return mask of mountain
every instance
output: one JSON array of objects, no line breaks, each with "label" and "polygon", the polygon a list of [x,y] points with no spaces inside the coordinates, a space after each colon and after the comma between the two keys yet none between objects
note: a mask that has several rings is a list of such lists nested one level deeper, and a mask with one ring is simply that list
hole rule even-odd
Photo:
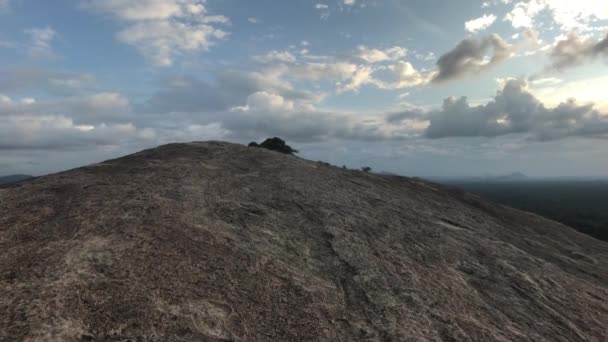
[{"label": "mountain", "polygon": [[86,167],[0,187],[0,341],[466,341],[605,341],[608,337],[608,245],[558,223],[528,213],[487,202],[477,196],[420,180],[342,169],[259,148],[217,142],[166,145]]},{"label": "mountain", "polygon": [[33,177],[34,176],[17,174],[17,175],[0,176],[0,185],[5,184],[17,182],[28,179]]}]

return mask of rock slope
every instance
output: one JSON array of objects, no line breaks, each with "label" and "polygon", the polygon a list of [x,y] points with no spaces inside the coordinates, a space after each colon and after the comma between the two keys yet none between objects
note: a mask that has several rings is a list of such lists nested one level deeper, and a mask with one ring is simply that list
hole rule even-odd
[{"label": "rock slope", "polygon": [[415,179],[350,171],[266,150],[218,142],[167,145],[98,164],[0,187],[0,341],[509,341],[608,341],[608,245],[541,217],[489,203],[473,195]]}]

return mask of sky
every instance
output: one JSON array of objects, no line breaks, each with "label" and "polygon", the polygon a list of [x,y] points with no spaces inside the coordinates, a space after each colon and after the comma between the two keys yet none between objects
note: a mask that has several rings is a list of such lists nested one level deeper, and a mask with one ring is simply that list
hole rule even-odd
[{"label": "sky", "polygon": [[596,0],[442,0],[53,0],[0,0],[0,175],[19,173],[42,175],[105,160],[167,143],[209,140],[222,140],[243,143],[275,136],[283,138],[305,158],[351,167],[371,166],[375,170],[422,177],[450,177],[492,175],[521,172],[531,176],[608,176],[608,2]]}]

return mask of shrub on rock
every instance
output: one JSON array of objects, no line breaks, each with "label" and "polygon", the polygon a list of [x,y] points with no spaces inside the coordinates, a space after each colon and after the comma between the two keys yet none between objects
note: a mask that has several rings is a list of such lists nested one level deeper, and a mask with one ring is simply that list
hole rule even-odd
[{"label": "shrub on rock", "polygon": [[274,138],[269,138],[260,144],[253,142],[248,145],[251,147],[259,147],[264,148],[282,153],[289,154],[298,153],[298,151],[292,148],[284,142],[285,141],[277,137],[272,137]]}]

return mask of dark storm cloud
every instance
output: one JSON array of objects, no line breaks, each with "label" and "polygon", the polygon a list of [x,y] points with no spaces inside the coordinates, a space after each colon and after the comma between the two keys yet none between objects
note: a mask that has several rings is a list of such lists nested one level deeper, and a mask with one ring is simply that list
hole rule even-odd
[{"label": "dark storm cloud", "polygon": [[[479,40],[472,38],[467,38],[458,43],[455,48],[440,57],[437,62],[438,72],[432,80],[432,82],[438,83],[460,78],[467,75],[484,71],[492,67],[509,58],[512,52],[511,46],[507,43],[497,34],[493,34],[485,38]],[[491,57],[487,55],[491,52]]]}]

